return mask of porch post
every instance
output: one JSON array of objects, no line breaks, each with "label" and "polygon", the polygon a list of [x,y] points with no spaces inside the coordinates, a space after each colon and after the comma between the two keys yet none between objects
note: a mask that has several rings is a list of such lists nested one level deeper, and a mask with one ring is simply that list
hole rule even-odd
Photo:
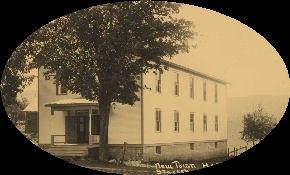
[{"label": "porch post", "polygon": [[91,119],[92,115],[92,109],[90,106],[89,111],[89,145],[92,145],[92,131],[91,133],[92,127],[91,123],[92,121],[92,117]]}]

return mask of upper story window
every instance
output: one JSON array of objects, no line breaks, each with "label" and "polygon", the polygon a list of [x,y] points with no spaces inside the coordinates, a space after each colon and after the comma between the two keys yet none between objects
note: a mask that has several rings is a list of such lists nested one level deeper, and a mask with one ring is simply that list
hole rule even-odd
[{"label": "upper story window", "polygon": [[156,132],[161,132],[161,110],[157,109],[156,110]]},{"label": "upper story window", "polygon": [[179,132],[179,112],[178,111],[174,111],[174,130],[175,132]]},{"label": "upper story window", "polygon": [[56,83],[56,95],[66,95],[67,94],[67,90],[64,86],[59,83]]},{"label": "upper story window", "polygon": [[218,115],[216,115],[215,118],[215,131],[218,132]]},{"label": "upper story window", "polygon": [[215,85],[215,102],[217,105],[218,101],[218,87],[216,83]]},{"label": "upper story window", "polygon": [[159,70],[156,75],[156,92],[162,93],[161,92],[161,73]]},{"label": "upper story window", "polygon": [[194,113],[190,113],[190,131],[194,132]]},{"label": "upper story window", "polygon": [[203,131],[206,132],[207,132],[207,116],[205,113],[203,116]]},{"label": "upper story window", "polygon": [[207,83],[205,79],[203,82],[203,100],[206,101],[207,99]]},{"label": "upper story window", "polygon": [[194,96],[194,78],[191,78],[190,81],[190,96],[193,100]]},{"label": "upper story window", "polygon": [[177,95],[178,97],[179,93],[179,73],[176,72],[175,77],[175,82],[174,86],[175,92],[174,91],[175,95]]}]

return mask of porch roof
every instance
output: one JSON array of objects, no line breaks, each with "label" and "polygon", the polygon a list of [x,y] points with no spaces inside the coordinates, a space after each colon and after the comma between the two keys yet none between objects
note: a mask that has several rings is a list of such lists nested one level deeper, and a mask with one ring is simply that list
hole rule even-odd
[{"label": "porch roof", "polygon": [[83,106],[96,106],[99,104],[95,101],[91,101],[83,98],[72,98],[68,99],[64,99],[49,103],[45,104],[46,107],[60,107],[64,106],[68,107]]}]

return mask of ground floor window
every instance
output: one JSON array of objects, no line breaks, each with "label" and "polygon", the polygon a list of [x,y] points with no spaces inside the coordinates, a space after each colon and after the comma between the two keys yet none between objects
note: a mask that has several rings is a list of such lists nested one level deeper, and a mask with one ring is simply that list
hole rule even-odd
[{"label": "ground floor window", "polygon": [[215,119],[215,131],[218,132],[218,116],[216,114]]},{"label": "ground floor window", "polygon": [[206,132],[207,132],[207,116],[205,113],[203,116],[203,131]]},{"label": "ground floor window", "polygon": [[157,109],[156,112],[156,132],[161,132],[161,110]]},{"label": "ground floor window", "polygon": [[215,142],[215,148],[218,148],[218,142]]},{"label": "ground floor window", "polygon": [[190,131],[193,132],[194,132],[194,113],[190,113]]},{"label": "ground floor window", "polygon": [[174,130],[175,132],[179,132],[179,112],[178,111],[174,111]]}]

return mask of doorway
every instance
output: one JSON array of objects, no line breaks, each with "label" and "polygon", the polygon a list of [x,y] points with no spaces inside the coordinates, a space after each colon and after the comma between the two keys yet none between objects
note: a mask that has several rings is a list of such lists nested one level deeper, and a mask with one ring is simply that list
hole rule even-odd
[{"label": "doorway", "polygon": [[78,125],[77,129],[78,129],[77,135],[78,139],[78,143],[89,143],[89,120],[88,118],[90,117],[86,116],[82,115],[83,116],[78,116],[78,120],[77,125]]}]

